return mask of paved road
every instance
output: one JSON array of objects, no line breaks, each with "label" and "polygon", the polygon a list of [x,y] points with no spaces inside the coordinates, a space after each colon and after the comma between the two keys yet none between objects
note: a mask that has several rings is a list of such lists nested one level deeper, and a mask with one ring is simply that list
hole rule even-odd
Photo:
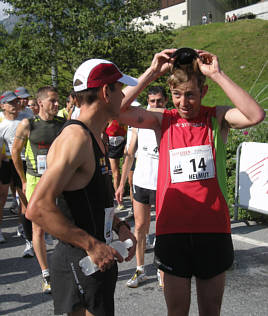
[{"label": "paved road", "polygon": [[[222,309],[222,315],[227,316],[264,316],[268,315],[268,226],[253,224],[248,226],[241,222],[232,222],[232,229],[235,251],[235,265],[227,274],[225,294]],[[53,315],[53,303],[50,295],[41,294],[41,285],[40,272],[35,258],[28,259],[20,258],[25,246],[22,239],[16,236],[16,229],[18,222],[17,216],[10,213],[8,209],[10,202],[8,202],[4,211],[3,230],[7,242],[0,245],[0,315],[41,316]],[[146,253],[146,269],[149,279],[146,283],[136,289],[130,289],[125,286],[126,281],[130,278],[135,269],[135,259],[128,263],[119,264],[119,276],[115,296],[116,316],[133,316],[152,315],[159,316],[166,315],[166,309],[162,290],[159,289],[156,276],[156,270],[153,264],[153,250]],[[195,291],[195,285],[193,280],[192,303],[190,311],[190,316],[198,315]],[[152,212],[152,223],[150,231],[151,240],[153,241],[155,216]],[[117,214],[121,217],[125,217],[127,213],[125,209]],[[48,246],[48,257],[52,253],[54,246]],[[124,204],[130,205],[127,199]],[[132,228],[135,223],[131,222]]]}]

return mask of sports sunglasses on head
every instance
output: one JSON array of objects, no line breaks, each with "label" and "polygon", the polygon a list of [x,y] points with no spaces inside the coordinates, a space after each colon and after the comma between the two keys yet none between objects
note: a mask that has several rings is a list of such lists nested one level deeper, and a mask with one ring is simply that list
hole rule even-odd
[{"label": "sports sunglasses on head", "polygon": [[181,65],[190,64],[194,61],[193,60],[199,57],[198,53],[194,50],[194,49],[185,47],[183,48],[177,49],[171,56],[171,58],[175,58],[174,65],[176,68],[180,66]]}]

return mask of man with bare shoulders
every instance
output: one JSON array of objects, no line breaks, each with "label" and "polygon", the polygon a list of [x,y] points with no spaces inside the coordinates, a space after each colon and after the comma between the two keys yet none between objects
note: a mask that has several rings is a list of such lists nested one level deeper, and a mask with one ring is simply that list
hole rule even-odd
[{"label": "man with bare shoulders", "polygon": [[[121,102],[124,96],[122,89],[123,84],[136,85],[138,80],[121,73],[113,63],[98,59],[92,59],[83,63],[76,71],[73,82],[77,101],[80,108],[80,114],[77,120],[71,120],[66,123],[62,131],[51,146],[47,156],[47,168],[36,187],[27,209],[27,217],[46,231],[60,240],[53,254],[50,267],[52,294],[54,302],[55,314],[110,316],[114,315],[114,293],[118,270],[116,260],[121,263],[123,259],[118,252],[109,245],[113,237],[112,229],[117,233],[121,241],[131,238],[134,246],[129,249],[129,255],[125,260],[131,260],[135,252],[136,241],[127,223],[119,220],[114,214],[113,204],[114,198],[112,180],[108,161],[101,135],[109,120],[117,118],[119,114]],[[99,267],[99,271],[89,276],[84,275],[78,262],[86,256],[90,256],[92,261]],[[68,207],[66,213],[56,206],[56,199],[62,194]]]},{"label": "man with bare shoulders", "polygon": [[[183,48],[178,50],[165,50],[155,55],[151,65],[140,78],[137,86],[126,88],[120,116],[120,122],[140,128],[150,128],[154,130],[160,144],[158,178],[156,201],[156,228],[155,265],[164,272],[164,292],[169,316],[184,316],[189,314],[191,295],[191,278],[195,277],[196,281],[199,315],[206,316],[219,316],[224,289],[225,272],[233,263],[233,249],[227,200],[225,165],[225,145],[230,128],[242,129],[259,123],[265,118],[265,112],[250,95],[232,81],[220,68],[217,56],[205,51]],[[168,80],[175,110],[155,109],[151,111],[130,107],[131,103],[143,89],[160,75],[166,73],[169,69],[172,72]],[[202,107],[201,101],[209,89],[205,82],[206,77],[217,83],[233,103],[234,107],[224,106]]]},{"label": "man with bare shoulders", "polygon": [[[46,156],[50,146],[58,134],[66,120],[63,118],[56,116],[59,104],[57,89],[51,86],[45,86],[38,89],[37,94],[37,101],[39,108],[39,114],[32,118],[24,118],[17,127],[14,142],[12,148],[12,160],[22,183],[23,192],[25,195],[28,202],[35,188],[46,168]],[[43,293],[49,294],[51,292],[50,281],[50,276],[48,266],[44,231],[40,228],[37,224],[33,223],[32,228],[32,241],[35,253],[42,272],[42,287]],[[26,149],[25,154],[27,169],[26,173],[24,170],[21,157],[21,153],[25,147]]]}]

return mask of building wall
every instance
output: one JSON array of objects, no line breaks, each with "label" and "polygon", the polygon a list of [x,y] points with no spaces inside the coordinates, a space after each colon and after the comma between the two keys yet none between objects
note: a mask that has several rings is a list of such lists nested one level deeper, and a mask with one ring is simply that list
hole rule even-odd
[{"label": "building wall", "polygon": [[256,18],[265,19],[263,20],[268,20],[268,1],[264,1],[253,5],[248,6],[238,9],[230,11],[225,13],[225,17],[227,17],[228,14],[231,18],[234,12],[239,18],[239,14],[240,15],[248,13],[252,13],[256,15]]},{"label": "building wall", "polygon": [[[160,16],[152,16],[150,20],[154,25],[166,25],[171,23],[175,29],[185,26],[196,25],[201,24],[201,18],[204,12],[207,16],[209,11],[212,13],[212,22],[224,22],[225,18],[225,12],[221,6],[217,1],[213,0],[192,0],[180,1],[176,1],[181,3],[175,5],[169,6],[159,11]],[[162,6],[166,6],[171,4],[172,0],[162,0],[161,3]],[[150,32],[154,30],[154,26],[144,26],[144,31]],[[143,22],[139,18],[132,22],[137,23]]]},{"label": "building wall", "polygon": [[[179,28],[183,26],[187,26],[187,2],[185,1],[181,3],[164,9],[163,9],[159,11],[160,15],[158,16],[153,15],[150,19],[150,20],[153,24],[154,25],[167,25],[172,22],[174,29]],[[142,28],[146,31],[149,32],[153,31],[155,27],[153,26],[146,26],[146,25]],[[140,23],[143,21],[139,18],[134,21],[134,23]]]}]

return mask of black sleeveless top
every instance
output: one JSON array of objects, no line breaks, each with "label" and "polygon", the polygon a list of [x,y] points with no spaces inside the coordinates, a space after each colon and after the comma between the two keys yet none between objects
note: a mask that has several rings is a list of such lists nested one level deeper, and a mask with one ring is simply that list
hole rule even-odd
[{"label": "black sleeveless top", "polygon": [[42,120],[39,115],[29,119],[30,127],[30,134],[28,140],[26,144],[26,149],[25,154],[27,166],[27,173],[36,177],[41,177],[41,174],[38,174],[37,161],[37,155],[44,155],[46,156],[51,145],[66,121],[66,119],[56,116],[51,120],[47,121]]},{"label": "black sleeveless top", "polygon": [[95,156],[95,171],[91,180],[84,188],[73,191],[63,191],[63,197],[68,206],[71,218],[75,225],[84,230],[91,235],[100,240],[105,242],[104,233],[105,212],[105,208],[113,207],[114,197],[114,191],[112,181],[112,175],[108,158],[106,154],[103,154],[94,136],[87,127],[87,126],[80,121],[76,120],[70,120],[65,123],[62,129],[72,124],[78,124],[88,131],[92,139],[93,148]]}]

